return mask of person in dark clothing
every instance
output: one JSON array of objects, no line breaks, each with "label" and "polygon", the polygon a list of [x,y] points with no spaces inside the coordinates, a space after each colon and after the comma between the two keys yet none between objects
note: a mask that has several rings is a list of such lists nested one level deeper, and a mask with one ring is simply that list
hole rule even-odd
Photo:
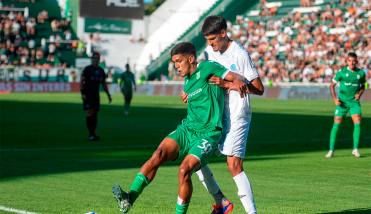
[{"label": "person in dark clothing", "polygon": [[108,97],[110,104],[112,99],[107,87],[106,80],[106,75],[103,69],[99,66],[100,58],[100,54],[96,52],[92,56],[92,64],[84,68],[81,76],[80,87],[81,94],[83,103],[83,108],[86,112],[86,123],[89,133],[88,140],[93,141],[99,140],[99,136],[96,135],[95,131],[97,126],[98,118],[98,114],[100,106],[100,98],[99,93],[101,84]]}]

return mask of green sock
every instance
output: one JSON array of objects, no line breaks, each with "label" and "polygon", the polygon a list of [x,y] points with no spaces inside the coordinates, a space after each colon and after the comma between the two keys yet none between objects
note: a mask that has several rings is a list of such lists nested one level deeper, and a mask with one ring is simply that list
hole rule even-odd
[{"label": "green sock", "polygon": [[330,138],[330,151],[334,151],[334,150],[336,139],[337,134],[338,130],[340,124],[338,123],[334,123],[331,131]]},{"label": "green sock", "polygon": [[131,203],[135,203],[134,202],[142,192],[143,190],[150,182],[147,177],[142,174],[143,173],[138,173],[135,178],[131,185],[129,194],[130,200]]},{"label": "green sock", "polygon": [[183,214],[187,213],[187,208],[188,210],[189,203],[183,204],[178,204],[177,202],[176,207],[176,214]]},{"label": "green sock", "polygon": [[356,123],[355,125],[354,123],[353,139],[353,149],[358,149],[358,147],[360,139],[360,135],[361,131],[360,127],[360,123]]}]

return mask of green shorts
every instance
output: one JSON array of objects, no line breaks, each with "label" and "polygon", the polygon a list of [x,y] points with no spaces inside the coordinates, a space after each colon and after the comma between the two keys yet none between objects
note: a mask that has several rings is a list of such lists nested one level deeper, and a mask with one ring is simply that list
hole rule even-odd
[{"label": "green shorts", "polygon": [[346,116],[349,111],[350,115],[361,115],[362,113],[360,103],[359,101],[346,101],[348,102],[341,101],[341,104],[336,106],[335,112],[335,116],[344,117]]},{"label": "green shorts", "polygon": [[201,167],[206,165],[210,158],[214,155],[217,150],[219,141],[221,137],[222,131],[221,129],[217,129],[208,131],[201,132],[197,132],[188,128],[182,124],[177,127],[176,130],[170,133],[167,137],[172,139],[176,141],[180,148],[179,152],[178,159],[184,159],[188,155],[192,155],[197,158],[198,158],[201,164]]}]

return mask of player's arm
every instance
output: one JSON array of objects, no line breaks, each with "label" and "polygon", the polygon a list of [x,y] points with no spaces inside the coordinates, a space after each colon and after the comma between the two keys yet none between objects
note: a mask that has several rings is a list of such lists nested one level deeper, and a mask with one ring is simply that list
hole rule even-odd
[{"label": "player's arm", "polygon": [[188,94],[183,91],[182,92],[180,96],[183,103],[186,104],[188,103]]},{"label": "player's arm", "polygon": [[229,90],[234,90],[239,92],[241,97],[243,97],[245,96],[247,91],[248,91],[248,86],[246,85],[250,84],[248,80],[242,76],[236,73],[229,71],[223,78],[223,80],[225,80],[220,86]]},{"label": "player's arm", "polygon": [[[256,78],[250,82],[248,81],[243,77],[237,74],[245,82],[247,86],[245,93],[260,95],[262,95],[264,92],[264,87],[262,83],[260,77]],[[219,85],[219,86],[224,88],[229,91],[231,90],[235,90],[238,91],[238,88],[235,87],[239,87],[232,82],[215,76],[213,76],[210,78],[210,82],[212,82],[215,84]]]},{"label": "player's arm", "polygon": [[360,100],[361,97],[365,90],[365,85],[362,85],[360,90],[359,90],[357,94],[356,92],[355,98],[356,100]]},{"label": "player's arm", "polygon": [[134,87],[135,92],[136,90],[136,83],[134,73],[132,76],[132,80]]},{"label": "player's arm", "polygon": [[248,93],[258,95],[260,96],[263,95],[264,91],[264,85],[263,85],[261,80],[260,77],[258,77],[254,79],[250,82],[251,83],[247,85],[248,87]]},{"label": "player's arm", "polygon": [[330,92],[332,97],[335,104],[335,105],[339,105],[341,104],[337,96],[335,89],[337,82],[338,81],[333,80],[330,85]]},{"label": "player's arm", "polygon": [[108,87],[106,82],[106,78],[103,78],[102,82],[101,83],[103,87],[103,89],[106,93],[108,97],[109,101],[110,104],[112,102],[112,98],[109,92]]},{"label": "player's arm", "polygon": [[82,73],[80,79],[80,90],[82,98],[84,101],[86,98],[86,68],[85,68]]},{"label": "player's arm", "polygon": [[335,104],[335,105],[339,105],[341,104],[340,100],[339,100],[335,90],[335,88],[338,82],[340,82],[342,79],[342,73],[340,69],[335,75],[330,85],[330,92],[332,97]]}]

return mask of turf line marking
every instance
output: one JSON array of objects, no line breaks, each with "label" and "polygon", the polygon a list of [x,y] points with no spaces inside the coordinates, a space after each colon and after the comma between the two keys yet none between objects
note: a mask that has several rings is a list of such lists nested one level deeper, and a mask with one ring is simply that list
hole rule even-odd
[{"label": "turf line marking", "polygon": [[0,205],[0,210],[7,211],[7,212],[11,212],[19,214],[37,214],[39,213],[32,212],[21,210],[16,209],[7,207]]}]

